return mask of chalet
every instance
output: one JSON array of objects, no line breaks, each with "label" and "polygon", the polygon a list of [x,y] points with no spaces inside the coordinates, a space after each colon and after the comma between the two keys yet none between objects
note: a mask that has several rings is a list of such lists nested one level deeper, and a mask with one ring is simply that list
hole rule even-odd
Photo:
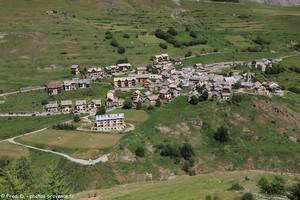
[{"label": "chalet", "polygon": [[120,88],[135,88],[137,85],[137,79],[134,77],[117,77],[119,78],[114,78],[114,87],[115,89]]},{"label": "chalet", "polygon": [[90,80],[86,79],[82,79],[78,81],[78,87],[81,88],[89,88],[91,83]]},{"label": "chalet", "polygon": [[63,85],[61,81],[50,81],[52,82],[48,82],[45,86],[45,88],[48,94],[51,95],[56,95],[60,93],[61,93]]},{"label": "chalet", "polygon": [[93,131],[106,132],[110,132],[121,131],[125,128],[125,124],[124,120],[125,118],[123,113],[116,113],[118,114],[113,114],[97,115],[96,117],[96,121],[94,126],[92,129]]},{"label": "chalet", "polygon": [[147,67],[137,67],[136,69],[136,73],[139,74],[146,74],[147,72]]},{"label": "chalet", "polygon": [[60,105],[61,111],[67,113],[71,112],[73,108],[73,104],[71,100],[64,100],[62,101],[61,101]]},{"label": "chalet", "polygon": [[104,76],[104,72],[102,68],[98,67],[91,67],[93,68],[89,68],[87,71],[87,78],[94,80],[100,79]]},{"label": "chalet", "polygon": [[118,70],[120,72],[125,72],[131,69],[132,67],[133,66],[129,63],[119,63],[121,64],[117,64]]},{"label": "chalet", "polygon": [[155,55],[153,59],[153,62],[156,64],[164,62],[166,62],[170,61],[169,55],[167,54],[163,54],[159,55]]},{"label": "chalet", "polygon": [[155,105],[156,103],[159,99],[159,95],[157,94],[153,94],[149,95],[145,98],[148,100],[151,105]]},{"label": "chalet", "polygon": [[63,81],[63,87],[65,91],[67,91],[76,90],[77,88],[76,87],[78,82],[75,80],[65,80],[67,81]]},{"label": "chalet", "polygon": [[49,102],[49,103],[45,105],[45,110],[48,112],[55,113],[53,112],[58,112],[59,111],[59,107],[57,101],[51,101],[53,102]]},{"label": "chalet", "polygon": [[136,90],[133,94],[132,98],[133,102],[134,103],[138,103],[140,101],[141,97],[141,92],[138,90]]},{"label": "chalet", "polygon": [[101,100],[92,100],[89,105],[89,109],[91,110],[95,110],[101,107]]},{"label": "chalet", "polygon": [[71,66],[71,71],[73,75],[77,75],[80,74],[80,66],[79,65],[75,65],[75,64]]},{"label": "chalet", "polygon": [[87,111],[87,104],[86,100],[76,100],[75,103],[75,108],[78,112],[83,113]]},{"label": "chalet", "polygon": [[166,101],[170,101],[172,99],[172,95],[169,91],[169,89],[165,88],[161,89],[159,92],[159,96],[162,100]]},{"label": "chalet", "polygon": [[109,90],[106,97],[106,101],[105,104],[107,108],[118,107],[122,106],[124,102],[124,100],[120,99],[119,98],[115,96],[115,92],[114,90],[110,90],[110,92]]}]

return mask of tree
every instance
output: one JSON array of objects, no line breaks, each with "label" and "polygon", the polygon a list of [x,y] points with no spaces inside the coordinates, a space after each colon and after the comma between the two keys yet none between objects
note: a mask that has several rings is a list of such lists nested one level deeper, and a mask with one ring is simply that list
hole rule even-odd
[{"label": "tree", "polygon": [[11,194],[23,194],[26,192],[26,188],[25,184],[22,180],[17,177],[16,172],[13,168],[10,167],[6,169],[1,169],[0,167],[0,177],[1,175],[0,184],[0,193]]},{"label": "tree", "polygon": [[137,101],[136,108],[138,110],[142,109],[142,102],[140,100],[138,103]]},{"label": "tree", "polygon": [[185,57],[189,57],[192,56],[192,51],[188,51],[185,55]]},{"label": "tree", "polygon": [[159,46],[163,49],[167,49],[168,48],[167,44],[163,43],[160,43]]},{"label": "tree", "polygon": [[221,143],[225,143],[228,142],[229,138],[229,136],[228,129],[222,126],[221,127],[220,126],[214,135],[214,139],[219,142]]},{"label": "tree", "polygon": [[[55,169],[51,169],[50,172],[50,174],[48,179],[48,183],[45,189],[46,191],[44,192],[48,195],[54,196],[57,195],[65,195],[70,194],[71,191],[70,184],[65,180],[61,171]],[[63,199],[61,198],[56,198],[54,197],[50,199]]]},{"label": "tree", "polygon": [[16,174],[16,177],[24,183],[27,189],[32,188],[33,182],[33,173],[31,167],[31,165],[28,159],[24,158],[17,159],[14,165],[14,169]]},{"label": "tree", "polygon": [[118,53],[120,54],[124,54],[126,50],[125,49],[124,47],[120,46],[118,48]]},{"label": "tree", "polygon": [[241,198],[241,200],[254,200],[254,197],[252,193],[248,192],[244,194]]},{"label": "tree", "polygon": [[168,33],[172,35],[173,36],[175,36],[179,33],[172,27],[170,27],[167,32]]},{"label": "tree", "polygon": [[100,106],[97,110],[96,115],[102,115],[106,114],[106,107],[104,105]]},{"label": "tree", "polygon": [[259,180],[258,185],[260,188],[262,193],[263,193],[271,195],[280,195],[284,193],[285,191],[285,184],[284,180],[280,177],[279,176],[275,176],[274,180],[271,182],[270,182],[264,177],[263,177]]},{"label": "tree", "polygon": [[197,33],[195,31],[191,31],[190,34],[191,37],[196,38],[197,38]]},{"label": "tree", "polygon": [[145,149],[142,147],[137,147],[135,151],[136,156],[140,157],[144,157],[145,155]]},{"label": "tree", "polygon": [[206,101],[208,99],[209,95],[207,90],[204,90],[202,94],[199,98],[199,101]]},{"label": "tree", "polygon": [[186,143],[184,144],[179,148],[181,156],[186,160],[188,160],[194,155],[194,151],[192,146],[190,144]]},{"label": "tree", "polygon": [[300,181],[297,182],[299,183],[297,183],[291,187],[290,192],[290,194],[288,196],[290,200],[300,200]]},{"label": "tree", "polygon": [[130,35],[128,33],[124,33],[123,36],[123,38],[128,38],[126,39],[130,38]]},{"label": "tree", "polygon": [[43,106],[47,104],[48,104],[48,100],[47,99],[43,99],[41,102],[41,106],[42,104]]},{"label": "tree", "polygon": [[125,101],[123,107],[123,109],[131,109],[132,107],[132,102],[130,101]]},{"label": "tree", "polygon": [[155,105],[156,107],[160,107],[162,104],[161,100],[159,99],[157,99]]},{"label": "tree", "polygon": [[242,98],[243,100],[242,95],[234,94],[232,97],[231,101],[232,103],[237,105],[242,102]]},{"label": "tree", "polygon": [[242,186],[238,183],[236,183],[232,184],[232,185],[228,190],[236,191],[240,191],[244,190],[244,187]]},{"label": "tree", "polygon": [[189,103],[193,105],[197,105],[199,102],[199,100],[197,96],[193,95],[193,97],[192,95],[189,101]]},{"label": "tree", "polygon": [[76,122],[76,123],[80,121],[80,116],[78,115],[74,115],[73,118],[74,122]]}]

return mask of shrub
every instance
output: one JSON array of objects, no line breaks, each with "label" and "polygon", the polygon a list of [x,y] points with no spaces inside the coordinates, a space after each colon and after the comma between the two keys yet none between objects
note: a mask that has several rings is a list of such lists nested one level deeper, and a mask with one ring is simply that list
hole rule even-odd
[{"label": "shrub", "polygon": [[290,188],[290,194],[288,195],[289,199],[294,200],[299,200],[300,198],[300,181],[297,182],[299,183],[297,183]]},{"label": "shrub", "polygon": [[105,33],[105,39],[112,39],[112,36],[113,38],[111,31],[110,33],[109,31]]},{"label": "shrub", "polygon": [[189,103],[193,105],[197,105],[199,102],[199,100],[197,96],[193,95],[193,97],[192,95],[189,101]]},{"label": "shrub", "polygon": [[194,155],[194,151],[192,146],[190,144],[186,143],[184,144],[179,148],[181,156],[186,160],[188,160]]},{"label": "shrub", "polygon": [[267,67],[265,73],[269,75],[277,74],[281,74],[280,73],[285,71],[284,68],[279,65],[274,65],[271,67]]},{"label": "shrub", "polygon": [[244,194],[241,198],[241,200],[254,200],[254,197],[252,193],[248,192]]},{"label": "shrub", "polygon": [[209,95],[207,90],[206,91],[205,89],[199,98],[200,103],[202,101],[206,101],[208,99]]},{"label": "shrub", "polygon": [[116,47],[120,46],[119,45],[119,43],[114,39],[110,42],[111,46]]},{"label": "shrub", "polygon": [[192,51],[188,51],[185,55],[185,57],[189,57],[192,56]]},{"label": "shrub", "polygon": [[126,63],[130,62],[129,61],[128,58],[125,58],[117,60],[117,64]]},{"label": "shrub", "polygon": [[159,99],[157,99],[155,105],[156,107],[160,107],[162,104],[161,100]]},{"label": "shrub", "polygon": [[238,183],[236,183],[232,184],[232,185],[228,190],[236,191],[240,191],[244,190],[244,187],[242,186]]},{"label": "shrub", "polygon": [[176,145],[172,145],[168,144],[169,145],[163,145],[162,148],[160,155],[162,156],[169,157],[173,158],[180,157],[180,153],[179,149]]},{"label": "shrub", "polygon": [[80,116],[78,115],[74,115],[73,120],[75,121],[73,122],[77,122],[76,123],[80,121]]},{"label": "shrub", "polygon": [[123,109],[131,109],[132,107],[132,102],[130,101],[125,101],[123,107]]},{"label": "shrub", "polygon": [[168,33],[173,36],[174,36],[178,35],[178,32],[172,27],[170,27],[167,32]]},{"label": "shrub", "polygon": [[136,156],[140,157],[144,157],[145,155],[145,149],[142,147],[137,147],[135,151]]},{"label": "shrub", "polygon": [[104,115],[106,112],[106,107],[104,106],[102,106],[98,108],[96,114],[97,115]]},{"label": "shrub", "polygon": [[229,138],[229,136],[228,129],[224,127],[222,127],[218,128],[218,129],[214,135],[214,139],[219,142],[221,143],[225,143],[228,142]]},{"label": "shrub", "polygon": [[49,100],[45,99],[41,101],[41,105],[43,105],[43,106],[49,103],[48,102],[48,101]]},{"label": "shrub", "polygon": [[281,177],[275,176],[274,180],[271,182],[270,182],[264,177],[263,177],[259,180],[258,185],[262,193],[264,193],[270,195],[280,195],[284,193],[285,192],[285,188],[284,181]]},{"label": "shrub", "polygon": [[298,87],[291,87],[287,89],[290,90],[288,91],[298,94],[300,94],[300,88]]},{"label": "shrub", "polygon": [[289,69],[294,72],[299,73],[300,73],[300,67],[290,67]]},{"label": "shrub", "polygon": [[138,101],[140,102],[137,102],[136,107],[137,111],[138,110],[142,109],[142,102]]},{"label": "shrub", "polygon": [[191,31],[189,35],[194,38],[197,38],[197,33],[195,31]]},{"label": "shrub", "polygon": [[271,42],[267,40],[262,38],[263,37],[257,36],[254,40],[253,38],[253,42],[259,45],[267,45],[271,44]]},{"label": "shrub", "polygon": [[119,54],[124,54],[126,50],[125,49],[124,47],[119,46],[117,51],[118,51]]},{"label": "shrub", "polygon": [[130,35],[128,33],[124,33],[123,36],[123,38],[128,38],[126,39],[130,38]]},{"label": "shrub", "polygon": [[74,130],[77,128],[73,125],[68,123],[62,123],[60,124],[54,125],[53,124],[52,129],[61,130]]},{"label": "shrub", "polygon": [[147,109],[151,111],[152,110],[154,110],[154,106],[150,105],[150,107],[149,105]]},{"label": "shrub", "polygon": [[159,44],[160,48],[165,49],[169,48],[168,47],[165,43],[161,43]]}]

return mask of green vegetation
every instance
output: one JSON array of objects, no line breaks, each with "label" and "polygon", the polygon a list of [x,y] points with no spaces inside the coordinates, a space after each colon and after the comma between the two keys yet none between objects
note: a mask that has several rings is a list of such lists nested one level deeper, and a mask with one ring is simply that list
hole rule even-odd
[{"label": "green vegetation", "polygon": [[[126,184],[121,187],[115,187],[108,189],[93,191],[83,192],[76,195],[76,198],[80,199],[84,199],[96,193],[96,199],[106,199],[104,200],[113,199],[115,200],[120,199],[124,200],[147,199],[156,199],[167,200],[171,199],[176,200],[201,199],[214,199],[215,196],[223,197],[219,199],[226,200],[238,199],[249,200],[255,199],[253,197],[259,195],[259,189],[256,185],[259,179],[264,176],[271,177],[272,173],[265,172],[245,171],[240,171],[238,172],[220,172],[191,177],[187,176],[182,176],[171,180],[155,182]],[[238,192],[230,190],[227,190],[233,182],[240,182],[246,190],[250,190],[253,194],[251,195],[247,192]],[[284,174],[283,178],[288,181],[293,181],[292,177]],[[246,176],[250,180],[245,180]],[[252,196],[252,198],[248,197]]]},{"label": "green vegetation", "polygon": [[49,127],[60,122],[65,121],[71,119],[71,115],[59,115],[55,116],[35,117],[0,117],[0,125],[1,123],[0,130],[0,139],[5,139],[22,134],[36,130],[47,127]]},{"label": "green vegetation", "polygon": [[[198,57],[188,60],[184,63],[207,62],[229,60],[233,58],[238,59],[250,59],[266,57],[274,57],[278,54],[288,54],[299,45],[299,7],[283,7],[269,6],[244,2],[234,4],[187,1],[183,1],[179,7],[173,0],[167,0],[162,2],[154,1],[143,1],[142,6],[135,1],[127,1],[121,0],[113,4],[114,10],[110,4],[93,0],[87,2],[80,0],[74,2],[55,0],[49,2],[43,1],[20,2],[16,0],[8,1],[0,2],[0,23],[2,24],[0,36],[0,44],[1,48],[0,57],[0,88],[2,92],[17,90],[21,87],[36,85],[41,85],[50,80],[70,78],[71,74],[69,67],[73,64],[80,64],[85,67],[96,65],[102,66],[112,64],[121,59],[128,59],[134,66],[147,64],[152,55],[165,51],[159,44],[165,42],[155,36],[155,31],[159,29],[171,36],[170,42],[174,43],[176,47],[168,44],[168,53],[173,57],[183,57],[188,51],[192,51],[195,56],[203,53],[220,52],[216,58]],[[254,48],[260,52],[246,52]]]},{"label": "green vegetation", "polygon": [[44,131],[31,135],[21,137],[21,138],[16,139],[23,143],[58,151],[63,152],[75,157],[84,158],[88,158],[99,157],[104,150],[108,150],[111,146],[112,147],[118,142],[122,135],[116,134],[100,134],[88,132],[73,131],[59,130],[53,130],[49,129]]}]

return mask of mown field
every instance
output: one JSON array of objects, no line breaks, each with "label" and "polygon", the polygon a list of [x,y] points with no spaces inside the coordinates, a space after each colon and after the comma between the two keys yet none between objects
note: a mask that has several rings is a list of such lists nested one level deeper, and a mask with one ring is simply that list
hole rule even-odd
[{"label": "mown field", "polygon": [[[239,199],[247,191],[253,192],[255,196],[262,198],[264,197],[259,192],[257,185],[258,180],[262,177],[266,177],[270,178],[276,175],[281,175],[283,174],[278,174],[269,172],[249,171],[238,171],[234,172],[220,172],[201,175],[193,177],[185,176],[177,177],[171,180],[163,181],[156,181],[145,183],[138,183],[128,184],[107,189],[83,192],[76,195],[76,199],[89,199],[87,198],[96,196],[94,199],[135,200],[145,199],[152,200],[160,199],[161,200],[179,200],[202,199],[206,199],[208,195],[212,199],[217,197],[221,199],[228,200]],[[233,191],[228,189],[235,183],[238,183],[244,187],[245,191]],[[283,175],[284,178],[287,182],[294,181],[298,175]]]},{"label": "mown field", "polygon": [[26,133],[36,130],[44,128],[49,127],[58,123],[66,121],[71,119],[71,115],[60,115],[56,116],[35,117],[0,117],[0,125],[1,123],[0,130],[0,139],[4,140],[9,138],[15,136]]},{"label": "mown field", "polygon": [[26,144],[43,148],[49,149],[60,152],[66,153],[71,156],[78,158],[88,159],[93,158],[98,158],[101,154],[117,144],[119,140],[122,136],[121,134],[103,134],[87,132],[75,131],[68,131],[48,129],[47,130],[31,135],[21,137],[17,139],[17,141]]},{"label": "mown field", "polygon": [[[238,4],[227,4],[187,1],[181,1],[180,6],[169,0],[163,1],[143,1],[142,7],[138,1],[115,1],[111,3],[93,0],[87,2],[82,0],[72,1],[62,1],[58,0],[50,1],[43,0],[41,1],[31,0],[23,2],[13,0],[0,2],[0,21],[1,25],[0,40],[0,88],[1,92],[16,90],[23,86],[41,85],[50,80],[66,79],[71,77],[69,69],[70,65],[75,63],[83,66],[98,65],[103,66],[116,63],[120,59],[127,59],[135,66],[145,65],[149,63],[150,57],[158,53],[167,52],[173,57],[177,58],[184,57],[189,50],[194,55],[212,52],[220,52],[219,57],[207,57],[194,59],[186,63],[197,61],[210,62],[235,59],[251,59],[292,53],[291,42],[299,42],[299,7],[281,7],[253,4],[246,2]],[[165,31],[170,27],[174,27],[178,34],[173,38],[180,42],[188,42],[198,40],[205,40],[207,44],[201,44],[190,46],[182,46],[177,48],[154,35],[155,30],[159,28]],[[125,53],[118,53],[118,48],[111,45],[113,41],[125,49]],[[168,49],[162,49],[159,45],[161,43],[166,44]],[[56,11],[49,15],[46,11]],[[106,37],[108,32],[112,33],[110,37]],[[259,35],[261,40],[256,41]]]}]

